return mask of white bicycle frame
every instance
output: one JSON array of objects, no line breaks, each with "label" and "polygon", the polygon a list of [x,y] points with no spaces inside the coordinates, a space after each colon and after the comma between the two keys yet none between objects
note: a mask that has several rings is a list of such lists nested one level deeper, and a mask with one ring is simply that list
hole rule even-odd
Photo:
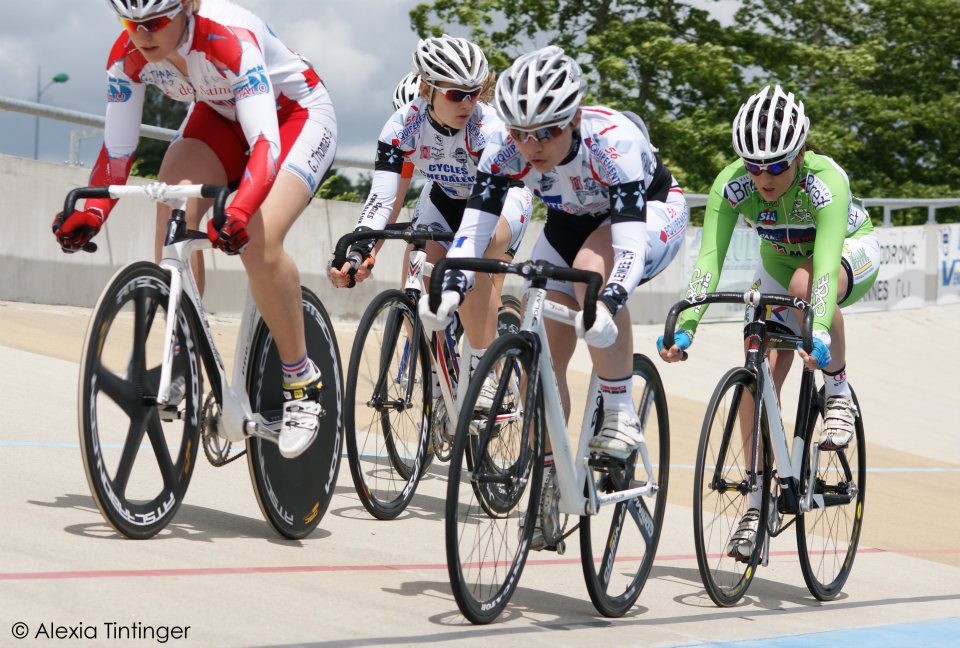
[{"label": "white bicycle frame", "polygon": [[[788,444],[787,437],[768,357],[765,355],[759,365],[761,375],[760,380],[762,387],[760,398],[762,408],[768,412],[769,437],[778,479],[792,479],[800,487],[804,439],[800,436],[793,436],[792,448]],[[813,482],[817,473],[819,449],[819,442],[816,442],[810,454],[810,467],[809,478],[800,501],[802,512],[808,512],[814,508],[823,508],[824,503],[823,494],[814,494]],[[746,291],[744,295],[744,302],[747,306],[746,321],[753,321],[756,310],[759,306],[761,293],[756,291]],[[753,432],[759,436],[761,430],[757,429]]]},{"label": "white bicycle frame", "polygon": [[[159,266],[170,272],[170,296],[166,311],[163,359],[156,403],[163,405],[169,402],[173,356],[174,330],[182,296],[190,301],[199,317],[203,334],[215,360],[217,373],[211,380],[218,380],[221,386],[222,412],[216,434],[229,441],[239,442],[250,436],[256,436],[275,442],[279,439],[280,422],[269,422],[258,413],[254,414],[245,390],[238,390],[233,386],[246,384],[248,364],[258,312],[250,291],[247,291],[235,352],[232,380],[228,381],[221,356],[216,346],[191,267],[192,253],[213,247],[206,237],[185,240],[164,245]],[[157,182],[144,185],[110,185],[108,190],[112,198],[139,196],[167,205],[174,209],[185,210],[187,198],[201,198],[201,185],[172,185]]]},{"label": "white bicycle frame", "polygon": [[[466,336],[462,336],[459,363],[459,380],[457,388],[457,395],[453,393],[448,370],[445,364],[441,348],[434,348],[428,332],[421,326],[421,333],[424,343],[428,345],[430,360],[438,376],[441,395],[447,412],[447,429],[452,439],[455,432],[456,423],[459,417],[459,403],[466,389],[468,380],[463,379],[468,375],[469,367],[470,348]],[[424,275],[433,273],[434,265],[426,260],[426,251],[413,249],[409,253],[404,290],[417,290],[422,295],[427,294],[427,289],[424,284]],[[440,331],[437,336],[438,346],[445,343],[445,331]]]},{"label": "white bicycle frame", "polygon": [[[526,289],[526,302],[521,330],[534,333],[540,340],[539,368],[546,426],[551,444],[560,493],[559,512],[571,515],[594,515],[604,506],[632,499],[651,496],[658,492],[658,485],[653,480],[654,474],[645,442],[640,447],[640,456],[647,475],[646,485],[608,494],[597,494],[590,472],[588,444],[594,433],[600,393],[597,373],[592,371],[577,453],[572,453],[567,433],[567,427],[544,324],[544,317],[573,326],[578,311],[546,299],[547,289],[531,286]],[[650,399],[645,398],[640,416],[641,423],[646,421],[647,408],[651,406]],[[590,496],[582,495],[585,485]],[[652,520],[644,520],[645,524],[652,526]]]}]

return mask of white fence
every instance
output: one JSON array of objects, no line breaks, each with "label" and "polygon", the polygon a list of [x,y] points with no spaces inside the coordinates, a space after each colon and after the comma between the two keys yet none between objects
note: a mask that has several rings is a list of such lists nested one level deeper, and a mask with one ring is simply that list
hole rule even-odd
[{"label": "white fence", "polygon": [[[50,226],[68,191],[87,182],[87,169],[0,155],[0,232],[0,300],[92,306],[105,283],[117,269],[128,262],[152,257],[155,216],[151,205],[125,200],[117,206],[97,240],[101,249],[95,254],[62,255],[52,236]],[[881,273],[874,291],[855,308],[865,310],[918,307],[927,304],[960,302],[960,225],[883,228],[878,229],[883,251]],[[300,266],[302,282],[317,292],[335,317],[357,318],[375,292],[397,285],[402,264],[403,244],[389,242],[379,257],[376,278],[351,291],[333,289],[326,277],[326,266],[337,238],[355,227],[358,204],[316,200],[308,207],[289,234],[287,247]],[[679,259],[652,282],[640,287],[629,303],[636,323],[661,322],[670,305],[679,298],[699,248],[699,228],[689,228]],[[241,307],[245,285],[244,272],[238,258],[210,252],[206,256],[207,277],[206,306],[214,312],[237,312]],[[736,231],[724,268],[722,289],[748,288],[758,256],[758,239],[750,230]],[[532,223],[517,258],[525,258],[539,232],[540,223]],[[725,312],[716,307],[708,314],[712,318],[739,318],[738,308]]]}]

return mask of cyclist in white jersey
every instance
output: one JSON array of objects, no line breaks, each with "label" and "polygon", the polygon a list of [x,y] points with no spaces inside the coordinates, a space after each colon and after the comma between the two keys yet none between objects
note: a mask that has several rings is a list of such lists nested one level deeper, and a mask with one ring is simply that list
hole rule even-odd
[{"label": "cyclist in white jersey", "polygon": [[[229,254],[240,254],[256,304],[275,338],[282,365],[284,403],[279,448],[284,457],[297,457],[315,440],[319,426],[321,375],[306,353],[298,267],[283,249],[284,236],[312,197],[336,150],[337,128],[331,100],[312,65],[285,46],[263,21],[245,9],[224,0],[108,0],[125,29],[112,48],[107,64],[108,88],[104,144],[90,177],[90,185],[126,184],[137,146],[146,85],[151,83],[173,100],[191,103],[189,112],[162,162],[158,180],[170,184],[199,183],[238,184],[238,192],[226,210],[227,220],[219,232],[210,220],[206,229],[214,246]],[[88,200],[82,209],[56,217],[53,230],[64,252],[77,251],[99,231],[116,200]],[[189,200],[186,217],[188,226],[195,229],[212,200]],[[159,259],[169,208],[158,204],[156,254]],[[202,260],[194,260],[202,289]]]},{"label": "cyclist in white jersey", "polygon": [[[413,56],[415,68],[421,79],[420,96],[399,108],[385,125],[380,135],[372,187],[357,224],[357,229],[382,229],[386,224],[398,199],[404,164],[409,162],[430,182],[414,208],[414,225],[425,230],[454,232],[458,230],[476,175],[477,164],[492,134],[503,128],[493,108],[479,100],[492,83],[486,58],[477,45],[464,39],[445,36],[420,40]],[[497,214],[496,233],[476,255],[494,258],[513,257],[532,214],[532,194],[518,182],[514,182]],[[485,275],[464,306],[463,326],[471,349],[471,370],[495,337],[500,283],[496,285]],[[351,248],[352,262],[330,270],[331,282],[340,287],[349,285],[350,266],[372,265],[374,251],[373,242],[359,242]],[[446,254],[449,244],[429,242],[426,248],[428,260],[434,263]],[[370,274],[357,272],[355,277],[359,282]]]},{"label": "cyclist in white jersey", "polygon": [[[566,415],[570,408],[566,372],[578,335],[586,340],[603,390],[605,412],[601,433],[590,442],[591,451],[625,459],[643,440],[631,399],[632,339],[629,313],[624,307],[633,289],[661,272],[677,254],[689,215],[682,189],[657,157],[639,117],[606,108],[580,105],[587,87],[578,64],[553,45],[520,57],[498,79],[494,104],[506,126],[491,136],[480,162],[477,177],[451,257],[472,257],[486,246],[510,183],[519,180],[532,190],[548,207],[547,223],[530,257],[596,272],[608,277],[592,328],[584,330],[581,313],[577,318],[576,334],[564,325],[547,321],[547,333]],[[419,308],[426,326],[443,327],[475,279],[472,272],[448,271],[438,312],[431,313],[428,299],[422,299]],[[549,299],[577,308],[584,298],[583,285],[548,282]],[[553,467],[544,476],[552,484]]]}]

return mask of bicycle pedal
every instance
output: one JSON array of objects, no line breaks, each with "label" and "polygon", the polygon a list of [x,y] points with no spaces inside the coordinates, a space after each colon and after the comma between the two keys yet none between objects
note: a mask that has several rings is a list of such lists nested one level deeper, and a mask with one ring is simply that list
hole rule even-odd
[{"label": "bicycle pedal", "polygon": [[161,421],[166,422],[172,422],[178,420],[182,420],[183,416],[183,412],[181,412],[177,406],[172,405],[158,406],[158,414]]}]

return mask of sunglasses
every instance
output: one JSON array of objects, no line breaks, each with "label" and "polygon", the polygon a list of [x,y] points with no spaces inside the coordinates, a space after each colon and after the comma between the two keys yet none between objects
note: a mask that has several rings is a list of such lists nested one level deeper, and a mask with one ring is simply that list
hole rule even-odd
[{"label": "sunglasses", "polygon": [[168,13],[141,21],[135,21],[121,17],[120,22],[124,29],[131,32],[144,32],[151,33],[156,32],[169,26],[172,22],[176,15],[182,11],[182,5],[178,5],[173,9],[171,9]]},{"label": "sunglasses", "polygon": [[527,144],[531,139],[542,143],[547,142],[560,135],[566,126],[553,125],[539,128],[528,131],[514,128],[510,128],[509,132],[514,141],[520,144]]},{"label": "sunglasses", "polygon": [[459,103],[467,99],[473,101],[477,100],[482,92],[482,88],[479,87],[468,90],[464,90],[448,88],[441,88],[437,86],[428,84],[432,88],[438,91],[448,100],[454,103]]},{"label": "sunglasses", "polygon": [[750,175],[759,176],[763,171],[767,171],[772,176],[779,176],[789,168],[797,156],[795,156],[785,160],[767,164],[756,164],[743,160],[743,165]]}]

